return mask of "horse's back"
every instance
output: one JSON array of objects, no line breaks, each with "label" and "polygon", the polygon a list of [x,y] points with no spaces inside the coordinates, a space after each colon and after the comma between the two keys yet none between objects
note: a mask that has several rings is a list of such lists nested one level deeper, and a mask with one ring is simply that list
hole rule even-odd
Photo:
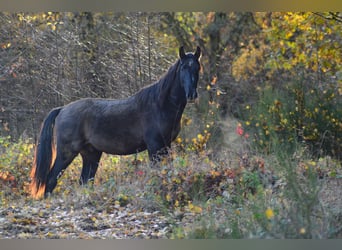
[{"label": "horse's back", "polygon": [[61,144],[69,146],[73,151],[78,151],[85,147],[90,145],[100,151],[115,154],[131,154],[135,152],[145,150],[146,146],[143,141],[143,134],[141,121],[140,117],[142,113],[137,110],[137,106],[131,98],[119,100],[101,99],[86,98],[70,103],[63,108],[56,122],[57,136]]}]

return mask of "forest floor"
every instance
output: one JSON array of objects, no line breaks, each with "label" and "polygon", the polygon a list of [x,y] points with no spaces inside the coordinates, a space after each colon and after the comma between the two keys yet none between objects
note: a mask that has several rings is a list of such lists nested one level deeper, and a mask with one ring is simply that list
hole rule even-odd
[{"label": "forest floor", "polygon": [[20,202],[9,207],[0,209],[0,238],[26,238],[79,239],[108,239],[112,238],[117,239],[125,239],[142,238],[140,239],[166,238],[170,230],[170,223],[169,218],[157,211],[153,212],[142,211],[129,204],[123,207],[113,205],[102,209],[84,201],[73,205],[66,205],[62,199],[54,198],[46,201],[35,202],[31,204]]},{"label": "forest floor", "polygon": [[[299,171],[294,183],[273,166],[277,163],[270,156],[252,155],[235,132],[236,123],[228,123],[224,125],[228,150],[222,161],[194,154],[186,156],[176,155],[173,161],[158,169],[151,170],[144,154],[137,159],[133,157],[121,158],[106,155],[101,160],[100,167],[93,185],[83,187],[78,185],[78,179],[81,161],[78,157],[63,175],[52,195],[46,199],[34,200],[28,195],[27,188],[31,163],[27,156],[13,162],[13,158],[22,156],[16,154],[18,147],[11,149],[8,145],[6,153],[2,155],[3,166],[14,166],[0,169],[0,238],[78,239],[159,239],[182,238],[285,238],[289,237],[304,238],[342,238],[342,171],[340,162],[327,157],[317,161],[301,159],[293,167]],[[262,175],[269,172],[276,176],[277,181],[269,183],[269,178]],[[317,176],[308,181],[307,168],[311,168]],[[298,198],[285,193],[291,190],[296,196],[299,192]],[[19,152],[23,152],[27,146],[21,144]],[[313,203],[307,202],[306,199],[311,199]],[[310,235],[304,233],[310,229]],[[32,156],[32,151],[26,154]],[[318,194],[311,195],[311,191]]]},{"label": "forest floor", "polygon": [[[61,197],[51,197],[45,200],[33,201],[30,199],[19,199],[10,203],[5,207],[0,207],[0,238],[19,238],[30,239],[34,238],[45,239],[160,239],[170,238],[174,227],[184,228],[191,227],[193,223],[201,217],[201,214],[189,211],[185,211],[177,214],[170,211],[166,215],[164,211],[151,211],[144,209],[136,201],[122,206],[113,201],[107,200],[101,204],[92,201],[90,197],[82,197],[70,194],[71,196],[66,200]],[[325,182],[319,196],[320,203],[324,205],[324,209],[331,211],[338,220],[341,226],[342,220],[342,179],[330,179]],[[342,231],[340,231],[336,238],[342,238]]]}]

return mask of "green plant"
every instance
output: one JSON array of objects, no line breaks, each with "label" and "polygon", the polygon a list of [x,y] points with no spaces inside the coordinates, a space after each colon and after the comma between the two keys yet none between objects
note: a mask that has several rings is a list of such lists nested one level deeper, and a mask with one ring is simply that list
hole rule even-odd
[{"label": "green plant", "polygon": [[269,159],[277,172],[284,186],[275,193],[275,190],[262,188],[258,189],[255,195],[248,198],[253,202],[247,204],[247,209],[253,213],[253,221],[259,226],[251,230],[254,234],[262,237],[283,238],[325,238],[329,237],[329,224],[327,221],[332,220],[327,213],[322,207],[319,200],[319,194],[323,182],[321,179],[317,162],[313,160],[308,150],[297,144],[294,155],[282,150],[282,144],[273,140],[272,145],[278,145],[273,147],[273,157]]},{"label": "green plant", "polygon": [[301,81],[287,84],[282,88],[277,90],[267,87],[261,90],[258,102],[254,106],[248,105],[246,107],[245,121],[244,125],[249,132],[253,136],[253,140],[256,145],[265,152],[270,152],[272,145],[273,138],[277,138],[282,145],[288,150],[294,149],[297,142],[302,143],[308,146],[313,154],[317,157],[329,154],[340,159],[342,152],[342,111],[341,107],[342,103],[341,93],[332,86],[327,85],[324,89],[306,84]]},{"label": "green plant", "polygon": [[6,202],[10,196],[16,197],[22,195],[26,193],[29,181],[28,177],[31,169],[33,158],[32,158],[34,147],[30,140],[21,140],[21,139],[17,142],[12,142],[11,137],[7,137],[0,137],[0,180],[1,190],[0,192],[3,197],[3,202]]}]

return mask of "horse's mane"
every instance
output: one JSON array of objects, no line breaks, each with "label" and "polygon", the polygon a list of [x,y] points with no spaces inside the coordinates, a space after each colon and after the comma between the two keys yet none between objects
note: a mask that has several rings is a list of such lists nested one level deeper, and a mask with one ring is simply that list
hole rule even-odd
[{"label": "horse's mane", "polygon": [[172,85],[176,79],[177,71],[179,64],[180,60],[177,60],[160,79],[150,85],[147,86],[140,90],[135,96],[138,99],[139,103],[146,104],[150,102],[162,104]]}]

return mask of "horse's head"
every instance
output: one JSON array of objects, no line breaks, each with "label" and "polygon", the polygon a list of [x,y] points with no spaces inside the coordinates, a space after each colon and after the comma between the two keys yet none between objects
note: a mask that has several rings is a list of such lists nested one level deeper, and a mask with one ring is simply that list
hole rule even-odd
[{"label": "horse's head", "polygon": [[184,89],[186,96],[187,99],[191,100],[196,99],[198,95],[197,92],[197,84],[199,77],[200,66],[199,59],[201,54],[201,50],[198,46],[195,53],[185,53],[183,46],[179,48],[180,64],[180,79],[181,85]]}]

